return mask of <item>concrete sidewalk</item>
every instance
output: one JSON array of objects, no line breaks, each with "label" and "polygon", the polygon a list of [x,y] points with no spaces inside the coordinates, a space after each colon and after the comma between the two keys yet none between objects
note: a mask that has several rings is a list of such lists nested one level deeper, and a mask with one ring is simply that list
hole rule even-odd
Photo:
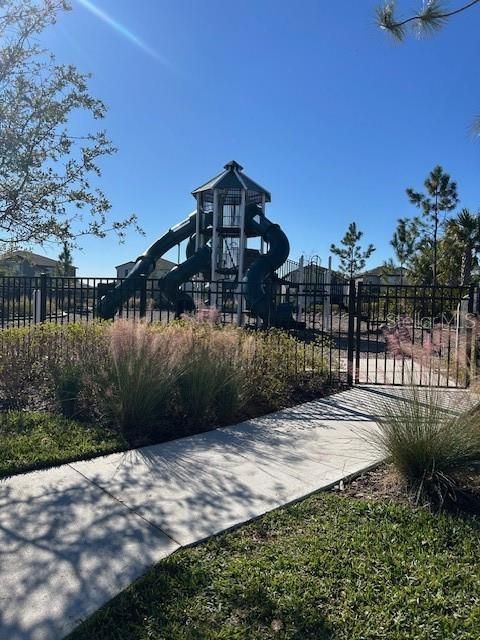
[{"label": "concrete sidewalk", "polygon": [[[401,402],[408,391],[401,388],[377,387],[356,387],[341,393],[233,426],[154,446],[14,477],[0,482],[0,640],[56,640],[62,638],[81,621],[129,584],[150,566],[182,546],[195,542],[330,485],[375,463],[379,454],[365,441],[365,434],[374,428],[385,402]],[[463,392],[452,390],[439,394],[447,410],[456,410],[465,397]]]}]

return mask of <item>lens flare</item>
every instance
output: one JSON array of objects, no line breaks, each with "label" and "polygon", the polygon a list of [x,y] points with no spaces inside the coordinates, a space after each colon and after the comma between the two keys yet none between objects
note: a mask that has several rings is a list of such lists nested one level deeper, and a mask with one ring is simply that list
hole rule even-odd
[{"label": "lens flare", "polygon": [[150,56],[166,65],[167,64],[167,60],[126,27],[97,6],[90,0],[77,0],[82,6],[115,30],[117,32]]}]

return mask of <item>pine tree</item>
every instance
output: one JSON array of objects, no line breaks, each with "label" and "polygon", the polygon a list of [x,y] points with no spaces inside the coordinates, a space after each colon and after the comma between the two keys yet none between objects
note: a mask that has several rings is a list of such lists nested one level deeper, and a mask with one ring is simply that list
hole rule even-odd
[{"label": "pine tree", "polygon": [[405,38],[408,28],[412,27],[418,35],[434,32],[440,30],[450,18],[463,12],[480,3],[480,0],[472,0],[454,9],[448,9],[443,0],[424,0],[422,8],[417,13],[402,19],[397,17],[395,13],[396,8],[396,4],[394,0],[389,0],[376,9],[377,18],[377,22],[381,29],[387,30],[397,39],[401,41]]},{"label": "pine tree", "polygon": [[432,247],[432,283],[434,286],[437,282],[438,260],[438,242],[439,228],[441,223],[440,218],[440,213],[444,213],[445,215],[456,207],[459,201],[457,190],[457,185],[443,169],[439,164],[430,173],[427,177],[424,183],[426,193],[417,192],[411,188],[406,189],[407,196],[412,204],[421,209],[423,213],[423,217],[418,219],[419,231],[423,232],[424,238],[430,242]]},{"label": "pine tree", "polygon": [[[480,0],[472,0],[455,8],[449,9],[444,0],[423,0],[423,4],[420,10],[415,14],[403,19],[396,16],[396,5],[395,0],[387,0],[384,4],[376,8],[377,23],[380,28],[391,33],[398,41],[403,41],[408,32],[409,28],[413,28],[417,35],[420,36],[438,31],[447,23],[450,18],[470,9],[476,5],[480,5]],[[472,123],[472,131],[474,135],[480,135],[480,116],[477,116]]]},{"label": "pine tree", "polygon": [[69,244],[66,242],[64,242],[62,251],[58,257],[58,266],[57,270],[59,276],[71,276],[73,273],[73,260],[71,250]]},{"label": "pine tree", "polygon": [[415,222],[406,218],[402,218],[398,220],[397,227],[390,242],[390,243],[394,250],[395,256],[400,266],[401,273],[400,280],[400,284],[403,284],[403,275],[406,264],[412,257],[415,251],[417,234],[416,233],[417,226]]},{"label": "pine tree", "polygon": [[352,278],[364,269],[367,260],[376,249],[371,243],[364,251],[359,243],[363,235],[362,231],[358,230],[355,222],[351,222],[344,236],[340,242],[342,246],[338,246],[334,244],[331,245],[330,250],[333,254],[340,258],[340,264],[339,268],[342,273]]}]

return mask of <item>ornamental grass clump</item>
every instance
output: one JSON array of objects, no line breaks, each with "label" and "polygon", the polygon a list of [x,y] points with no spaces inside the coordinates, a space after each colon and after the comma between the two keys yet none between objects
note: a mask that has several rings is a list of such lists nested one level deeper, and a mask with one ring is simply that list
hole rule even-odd
[{"label": "ornamental grass clump", "polygon": [[407,398],[384,405],[383,417],[379,421],[379,431],[372,436],[374,442],[383,454],[391,460],[397,470],[405,480],[417,503],[424,501],[441,510],[444,506],[478,509],[478,500],[465,484],[465,479],[471,474],[477,475],[480,470],[480,417],[478,412],[470,410],[455,414],[451,409],[443,408],[439,393],[429,389],[424,391],[412,387]]},{"label": "ornamental grass clump", "polygon": [[252,331],[230,325],[220,326],[217,313],[208,309],[195,318],[189,318],[166,325],[158,323],[148,324],[131,321],[54,324],[47,323],[30,327],[2,330],[0,338],[0,410],[45,411],[118,430],[129,443],[137,445],[204,430],[277,409],[305,396],[307,384],[316,393],[321,390],[328,376],[327,360],[328,344],[324,341],[305,343],[280,330]]},{"label": "ornamental grass clump", "polygon": [[201,430],[214,422],[225,423],[235,418],[241,408],[248,403],[252,389],[250,380],[246,374],[246,347],[248,343],[241,331],[235,328],[221,328],[205,322],[188,321],[170,331],[173,334],[181,369],[177,385],[180,410],[186,421],[187,430],[191,430],[195,422],[195,430]]},{"label": "ornamental grass clump", "polygon": [[179,369],[173,346],[164,332],[154,330],[146,324],[123,321],[118,321],[109,327],[107,336],[109,347],[105,363],[97,375],[97,380],[101,390],[104,410],[107,418],[124,433],[128,435],[139,434],[151,434],[159,424],[165,415],[179,375]]}]

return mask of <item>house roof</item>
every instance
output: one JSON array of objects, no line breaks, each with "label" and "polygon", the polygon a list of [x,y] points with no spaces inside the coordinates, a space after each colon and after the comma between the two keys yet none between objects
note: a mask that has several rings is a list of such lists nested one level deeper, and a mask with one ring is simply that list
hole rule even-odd
[{"label": "house roof", "polygon": [[5,261],[15,257],[27,261],[36,266],[42,267],[46,267],[55,268],[59,265],[59,261],[45,256],[28,251],[24,250],[16,250],[4,254],[0,256],[0,261]]},{"label": "house roof", "polygon": [[314,273],[319,272],[327,272],[328,270],[327,268],[320,265],[316,264],[307,263],[302,266],[299,265],[293,269],[287,272],[286,276],[288,276],[299,273],[312,272]]},{"label": "house roof", "polygon": [[[175,265],[177,264],[173,262],[164,258],[160,258],[156,260],[156,268],[162,267],[167,268],[172,268],[178,265]],[[132,261],[128,261],[115,266],[115,270],[123,267],[129,267],[135,265],[136,262],[134,260]]]},{"label": "house roof", "polygon": [[265,189],[246,175],[243,171],[243,167],[233,159],[224,166],[224,171],[215,176],[192,192],[194,196],[199,193],[213,190],[214,189],[243,189],[265,195],[265,202],[271,202],[271,194]]},{"label": "house roof", "polygon": [[378,276],[380,277],[385,275],[392,276],[398,276],[405,275],[406,269],[401,267],[391,268],[381,265],[379,266],[374,268],[367,271],[363,272],[356,277],[360,277],[359,278],[367,276]]}]

